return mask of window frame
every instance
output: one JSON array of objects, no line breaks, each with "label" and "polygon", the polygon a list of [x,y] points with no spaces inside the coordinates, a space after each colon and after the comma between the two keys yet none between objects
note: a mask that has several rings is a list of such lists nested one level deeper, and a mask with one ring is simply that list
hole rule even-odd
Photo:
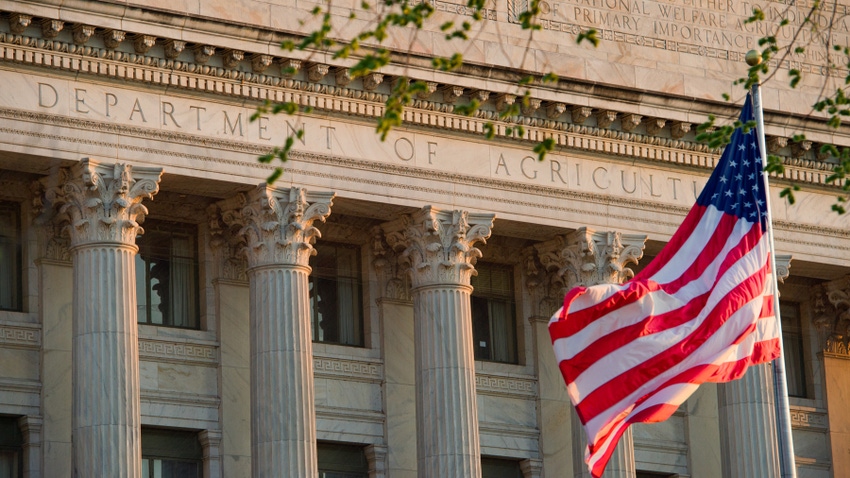
[{"label": "window frame", "polygon": [[21,417],[6,415],[0,415],[0,452],[12,453],[15,461],[12,477],[17,478],[23,478],[24,456],[23,450],[24,448],[23,436],[18,423]]},{"label": "window frame", "polygon": [[[522,468],[521,467],[522,459],[498,456],[482,455],[481,458],[481,462],[482,478],[523,478]],[[507,467],[515,467],[516,471],[516,477],[505,477],[504,472],[507,471]],[[488,469],[492,471],[493,468],[499,468],[493,472],[497,474],[488,474]]]},{"label": "window frame", "polygon": [[[514,265],[483,261],[478,261],[476,265],[477,274],[470,279],[473,290],[470,296],[470,312],[472,323],[473,350],[475,360],[503,364],[516,365],[520,364],[519,310],[519,300],[517,299],[515,274],[516,270]],[[483,305],[489,309],[493,301],[505,304],[505,309],[509,315],[506,329],[509,333],[508,354],[510,359],[502,360],[495,358],[495,352],[493,336],[493,320],[488,310],[487,314],[488,328],[488,348],[489,352],[487,357],[481,356],[480,335],[476,325],[479,318],[476,317]],[[490,268],[505,271],[508,279],[508,288],[502,293],[494,292],[491,287],[486,288],[476,284],[481,276],[483,271]]]},{"label": "window frame", "polygon": [[[808,399],[812,398],[810,392],[811,381],[809,372],[807,368],[807,354],[806,339],[803,327],[802,304],[794,301],[779,300],[779,306],[780,322],[786,322],[781,324],[782,330],[783,358],[786,374],[786,385],[788,389],[788,396],[797,399]],[[799,368],[800,374],[800,379],[798,383],[791,384],[791,376],[788,372],[790,368],[789,361],[791,358],[788,353],[790,343],[789,339],[793,339],[793,342],[799,352],[795,366]],[[789,309],[793,309],[795,324],[793,324],[795,330],[788,330],[788,325],[785,318],[789,315],[782,312]],[[801,388],[802,394],[792,394],[792,386]]]},{"label": "window frame", "polygon": [[[317,465],[319,478],[368,478],[369,466],[369,462],[366,453],[366,445],[362,444],[321,441],[317,441]],[[337,449],[353,455],[358,452],[361,458],[361,466],[355,466],[352,460],[348,460],[344,463],[322,463],[322,455],[326,455],[332,449]]]},{"label": "window frame", "polygon": [[[149,461],[148,476],[143,478],[154,478],[154,471],[153,464],[155,460],[182,463],[191,463],[196,466],[197,478],[203,478],[204,453],[197,431],[193,430],[182,430],[153,427],[143,427],[141,432],[142,452],[142,462]],[[183,453],[187,448],[185,443],[180,446],[171,446],[166,449],[170,451],[162,454],[161,449],[151,444],[151,440],[163,440],[167,440],[188,442],[194,438],[192,457],[189,453]],[[155,450],[151,454],[151,449]]]},{"label": "window frame", "polygon": [[[316,249],[317,254],[311,257],[311,271],[308,281],[311,317],[311,338],[313,343],[348,347],[367,348],[366,311],[365,283],[363,270],[362,245],[333,241],[323,241],[312,246]],[[351,294],[356,303],[352,305],[355,335],[353,343],[340,340],[317,339],[321,325],[320,315],[327,312],[318,304],[319,296],[314,292],[319,286],[319,281],[326,281],[325,286],[333,284],[340,285],[340,275],[330,273],[327,268],[320,267],[317,263],[321,258],[322,253],[321,249],[326,249],[325,254],[329,248],[333,248],[336,258],[340,249],[351,251],[355,264],[350,269],[355,272],[355,276],[344,276],[343,279],[351,281],[354,292]],[[340,329],[340,302],[337,298],[334,312],[336,316],[337,330],[337,337],[341,336]],[[335,258],[334,264],[338,271],[338,262]]]},{"label": "window frame", "polygon": [[[0,302],[0,311],[23,312],[23,290],[24,286],[23,269],[23,252],[22,248],[23,236],[22,225],[23,223],[21,205],[19,202],[4,200],[0,200],[0,214],[8,212],[14,215],[13,235],[9,236],[10,249],[14,249],[14,256],[11,273],[14,284],[14,290],[11,299],[11,305],[7,307]],[[7,237],[0,228],[0,250],[4,246],[4,242]]]},{"label": "window frame", "polygon": [[[137,324],[171,328],[186,330],[201,330],[201,297],[202,293],[200,268],[201,264],[199,230],[197,224],[160,219],[152,219],[148,218],[143,225],[145,233],[136,237],[136,244],[139,248],[135,258],[136,264],[137,293],[144,291],[145,296],[143,301],[137,299]],[[157,323],[153,321],[153,311],[152,297],[156,294],[153,290],[151,268],[152,259],[164,259],[165,254],[158,254],[151,257],[146,255],[145,237],[151,238],[150,234],[169,234],[169,248],[173,245],[172,241],[174,236],[188,237],[192,250],[192,257],[174,256],[172,252],[168,252],[167,262],[169,266],[178,261],[189,261],[192,286],[194,288],[192,302],[188,307],[191,311],[188,319],[189,325],[174,325],[174,317],[169,317],[169,322]],[[140,277],[139,267],[144,265],[144,272],[141,277],[144,281],[144,285],[137,284]],[[169,301],[173,290],[173,285],[169,282]]]}]

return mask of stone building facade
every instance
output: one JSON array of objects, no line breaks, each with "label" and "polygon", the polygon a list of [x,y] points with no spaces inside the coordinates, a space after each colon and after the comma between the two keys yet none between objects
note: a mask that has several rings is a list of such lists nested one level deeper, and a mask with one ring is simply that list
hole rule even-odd
[{"label": "stone building facade", "polygon": [[[710,114],[733,119],[739,107],[720,98],[746,69],[742,58],[761,33],[745,23],[745,1],[542,2],[542,29],[529,39],[517,24],[523,0],[488,2],[483,29],[464,48],[468,65],[454,73],[433,72],[429,60],[454,48],[437,29],[395,31],[388,42],[399,55],[378,73],[351,79],[352,60],[334,59],[324,52],[283,52],[278,45],[311,27],[311,2],[237,0],[231,2],[0,0],[0,478],[122,476],[135,477],[527,477],[583,476],[581,437],[552,352],[546,323],[572,286],[626,280],[655,255],[678,227],[719,155],[695,140],[695,127]],[[850,217],[829,212],[836,189],[825,182],[835,161],[818,153],[820,143],[850,144],[847,128],[832,130],[809,110],[823,83],[832,81],[824,56],[815,49],[777,66],[807,73],[795,91],[775,80],[765,87],[767,145],[788,167],[772,190],[793,430],[799,477],[843,477],[850,469],[850,351]],[[624,439],[608,474],[617,477],[773,477],[776,467],[772,389],[764,366],[733,385],[704,385],[665,423],[635,427]],[[406,77],[428,82],[405,112],[405,123],[380,142],[373,125],[394,82]],[[298,129],[304,129],[278,182],[264,184],[274,167],[256,160]],[[527,73],[557,72],[559,82],[533,86],[520,114],[503,123],[498,113],[521,99],[515,83]],[[250,116],[262,101],[295,101],[312,111],[296,116]],[[434,0],[436,25],[471,15],[462,1]],[[370,15],[353,2],[331,7],[333,16],[354,29]],[[575,46],[574,35],[586,26],[600,30],[599,47]],[[555,140],[555,151],[539,163],[530,148],[545,137]],[[793,207],[778,197],[789,179],[804,185]],[[452,112],[475,98],[483,107],[470,118]],[[481,135],[490,120],[495,123],[495,139]],[[808,131],[805,142],[791,139],[801,129]],[[846,32],[835,31],[836,42],[847,44]],[[523,134],[505,133],[519,123]]]}]

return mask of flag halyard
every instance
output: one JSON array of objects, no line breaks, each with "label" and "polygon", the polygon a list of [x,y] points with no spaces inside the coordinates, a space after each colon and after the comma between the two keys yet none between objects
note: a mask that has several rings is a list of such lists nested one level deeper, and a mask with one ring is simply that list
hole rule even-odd
[{"label": "flag halyard", "polygon": [[[759,143],[754,128],[747,131],[736,129],[715,169],[685,221],[657,257],[629,282],[576,288],[567,293],[563,308],[552,317],[549,328],[556,356],[570,396],[589,439],[585,459],[593,477],[600,477],[622,433],[632,423],[661,421],[669,417],[695,390],[700,383],[729,381],[742,377],[748,366],[770,361],[779,356],[779,338],[773,308],[774,282],[772,276],[767,227],[769,219]],[[754,119],[752,101],[748,96],[739,121],[746,123]]]}]

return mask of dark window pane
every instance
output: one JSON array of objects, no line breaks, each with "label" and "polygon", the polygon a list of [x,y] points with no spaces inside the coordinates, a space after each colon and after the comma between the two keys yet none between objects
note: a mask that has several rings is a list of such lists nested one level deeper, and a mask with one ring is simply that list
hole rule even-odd
[{"label": "dark window pane", "polygon": [[320,478],[364,478],[368,477],[368,463],[365,454],[365,448],[361,445],[355,445],[332,443],[323,443],[317,443],[317,459]]},{"label": "dark window pane", "polygon": [[203,451],[196,432],[164,429],[146,428],[142,430],[142,478],[200,478],[203,460]]},{"label": "dark window pane", "polygon": [[201,478],[201,463],[172,460],[167,459],[143,458],[142,463],[142,478]]},{"label": "dark window pane", "polygon": [[481,457],[482,473],[482,478],[523,478],[520,466],[519,461],[510,459],[506,459],[487,457]]},{"label": "dark window pane", "polygon": [[473,291],[471,301],[475,359],[510,363],[517,363],[517,345],[513,274],[513,267],[503,266],[479,262],[476,266],[478,275],[472,277]]},{"label": "dark window pane", "polygon": [[138,322],[143,323],[188,328],[198,328],[199,314],[197,233],[195,226],[164,221],[147,220],[144,225],[145,233],[137,238],[139,252],[136,257]]},{"label": "dark window pane", "polygon": [[0,202],[0,309],[22,311],[22,297],[20,219],[20,206],[16,203]]},{"label": "dark window pane", "polygon": [[360,250],[359,246],[329,243],[322,243],[315,246],[318,255],[311,257],[310,295],[311,301],[313,341],[356,346],[363,346],[364,341],[362,305],[362,288]]},{"label": "dark window pane", "polygon": [[18,417],[0,416],[0,478],[19,478],[23,476],[22,449],[22,436],[17,423]]},{"label": "dark window pane", "polygon": [[780,302],[780,308],[783,344],[784,348],[783,355],[789,396],[806,398],[807,388],[804,347],[799,304],[787,302]]}]

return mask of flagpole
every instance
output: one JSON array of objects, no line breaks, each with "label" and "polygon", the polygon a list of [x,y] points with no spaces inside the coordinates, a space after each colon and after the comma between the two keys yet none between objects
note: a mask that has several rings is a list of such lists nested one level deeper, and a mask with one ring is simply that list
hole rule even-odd
[{"label": "flagpole", "polygon": [[[790,410],[787,389],[787,383],[784,360],[784,347],[781,329],[778,283],[776,273],[775,249],[770,204],[770,195],[767,172],[763,172],[766,202],[765,207],[768,213],[767,232],[769,243],[771,268],[774,285],[773,306],[782,356],[773,361],[773,376],[781,475],[782,478],[796,478],[796,469],[791,426]],[[767,152],[764,131],[764,122],[762,105],[760,93],[760,84],[756,83],[752,88],[752,95],[757,126],[757,135],[760,153],[763,167],[767,165]],[[751,55],[751,51],[747,56],[747,63],[751,64],[751,58],[755,58],[755,63],[749,66],[754,66],[761,62],[761,55]]]}]

